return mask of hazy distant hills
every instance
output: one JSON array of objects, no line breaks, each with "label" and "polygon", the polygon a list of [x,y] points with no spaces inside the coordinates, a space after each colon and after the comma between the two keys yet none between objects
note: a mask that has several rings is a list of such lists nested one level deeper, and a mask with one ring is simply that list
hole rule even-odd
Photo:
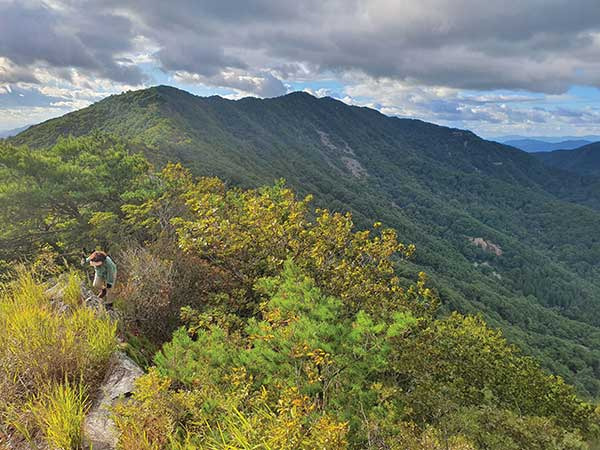
[{"label": "hazy distant hills", "polygon": [[552,142],[530,139],[521,139],[517,140],[511,140],[503,141],[503,143],[520,149],[527,152],[548,152],[556,150],[571,150],[591,143],[591,141],[585,140],[568,140],[557,142]]},{"label": "hazy distant hills", "polygon": [[6,138],[14,136],[21,132],[25,130],[30,126],[28,125],[25,126],[8,130],[0,131],[0,138]]},{"label": "hazy distant hills", "polygon": [[534,136],[512,135],[505,135],[503,136],[491,137],[488,139],[503,143],[507,141],[514,140],[523,140],[528,139],[554,143],[572,140],[583,140],[593,142],[600,141],[600,135],[593,135],[573,136],[569,135],[557,136]]},{"label": "hazy distant hills", "polygon": [[547,161],[507,145],[481,139],[469,131],[447,128],[416,120],[388,117],[372,109],[350,106],[330,98],[316,98],[302,92],[271,99],[248,98],[236,101],[215,97],[198,97],[174,88],[163,86],[108,97],[92,106],[31,127],[9,141],[42,149],[65,136],[99,132],[115,134],[128,141],[132,149],[145,152],[157,165],[170,160],[183,162],[198,175],[218,175],[234,185],[257,186],[283,177],[301,194],[314,193],[316,205],[339,211],[351,211],[360,226],[379,220],[397,230],[402,241],[418,245],[416,260],[398,266],[399,276],[413,279],[420,270],[426,271],[449,309],[483,314],[491,325],[501,327],[510,339],[541,360],[546,367],[573,382],[583,393],[600,396],[600,237],[597,232],[600,221],[600,178],[573,174],[556,169]]}]

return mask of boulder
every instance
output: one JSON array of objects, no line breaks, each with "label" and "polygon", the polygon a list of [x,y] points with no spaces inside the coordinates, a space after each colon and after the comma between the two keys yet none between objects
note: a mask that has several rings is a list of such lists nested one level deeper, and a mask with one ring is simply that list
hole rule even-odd
[{"label": "boulder", "polygon": [[[64,303],[64,278],[58,280],[54,280],[49,283],[51,286],[45,292],[46,297],[50,300],[50,303],[56,307],[61,312],[66,312],[70,307]],[[82,282],[81,285],[81,298],[85,305],[97,311],[103,310],[103,302],[99,297]]]},{"label": "boulder", "polygon": [[98,393],[84,421],[84,436],[85,448],[91,447],[95,450],[111,450],[116,448],[118,437],[118,433],[111,418],[111,410],[117,402],[130,396],[134,389],[135,380],[143,374],[143,370],[131,359],[121,352],[115,352],[104,380],[98,389]]}]

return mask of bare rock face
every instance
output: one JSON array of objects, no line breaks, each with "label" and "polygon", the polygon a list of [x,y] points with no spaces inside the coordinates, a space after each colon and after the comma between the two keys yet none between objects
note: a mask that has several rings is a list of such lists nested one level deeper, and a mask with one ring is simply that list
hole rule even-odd
[{"label": "bare rock face", "polygon": [[502,256],[503,252],[499,245],[495,244],[492,242],[484,239],[480,237],[469,237],[469,241],[473,244],[488,252],[493,253],[497,256]]},{"label": "bare rock face", "polygon": [[356,155],[353,149],[345,142],[339,145],[334,144],[331,140],[329,135],[325,132],[320,130],[316,130],[317,133],[325,150],[321,152],[330,166],[334,168],[339,167],[334,163],[338,160],[340,160],[347,171],[354,177],[361,178],[368,176],[368,172],[356,158]]},{"label": "bare rock face", "polygon": [[93,291],[87,288],[83,282],[81,288],[82,297],[84,301],[87,306],[98,311],[102,309],[103,302],[99,297],[95,295]]},{"label": "bare rock face", "polygon": [[121,352],[116,352],[112,358],[110,367],[103,382],[99,387],[98,394],[84,421],[84,432],[85,448],[91,447],[95,450],[110,450],[115,449],[118,441],[118,433],[111,418],[111,409],[118,401],[130,396],[134,389],[135,380],[143,374],[142,369],[131,359]]}]

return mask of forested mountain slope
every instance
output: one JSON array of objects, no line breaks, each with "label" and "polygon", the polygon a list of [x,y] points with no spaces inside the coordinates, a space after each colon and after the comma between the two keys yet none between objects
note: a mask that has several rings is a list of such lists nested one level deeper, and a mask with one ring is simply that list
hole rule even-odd
[{"label": "forested mountain slope", "polygon": [[573,150],[559,150],[550,152],[534,153],[533,155],[548,166],[557,168],[583,175],[591,175],[596,176],[600,175],[600,143],[592,143]]},{"label": "forested mountain slope", "polygon": [[503,329],[509,339],[540,359],[544,366],[575,384],[581,392],[597,397],[600,393],[600,253],[598,234],[600,192],[597,178],[580,178],[549,168],[523,151],[481,139],[467,131],[446,128],[414,120],[387,117],[371,109],[349,106],[329,98],[317,99],[302,92],[263,101],[253,98],[231,101],[219,97],[201,98],[173,88],[163,86],[110,97],[83,110],[34,126],[9,141],[40,148],[50,146],[62,136],[88,134],[97,130],[123,137],[157,164],[179,160],[199,175],[216,175],[234,184],[246,187],[269,184],[282,177],[299,193],[314,193],[316,204],[338,211],[351,210],[359,226],[379,220],[398,231],[401,240],[418,246],[413,262],[398,265],[400,275],[413,280],[417,272],[425,269],[448,308],[470,313],[482,312],[489,324]]}]

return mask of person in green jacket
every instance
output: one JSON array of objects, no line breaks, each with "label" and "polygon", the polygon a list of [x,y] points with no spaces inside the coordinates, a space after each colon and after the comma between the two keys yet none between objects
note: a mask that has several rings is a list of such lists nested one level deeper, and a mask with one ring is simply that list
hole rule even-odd
[{"label": "person in green jacket", "polygon": [[104,252],[100,251],[95,251],[84,260],[95,268],[95,275],[93,283],[93,287],[100,290],[98,296],[103,299],[105,299],[105,303],[107,307],[111,306],[111,302],[108,302],[107,296],[108,290],[114,287],[116,281],[117,267],[113,260]]}]

